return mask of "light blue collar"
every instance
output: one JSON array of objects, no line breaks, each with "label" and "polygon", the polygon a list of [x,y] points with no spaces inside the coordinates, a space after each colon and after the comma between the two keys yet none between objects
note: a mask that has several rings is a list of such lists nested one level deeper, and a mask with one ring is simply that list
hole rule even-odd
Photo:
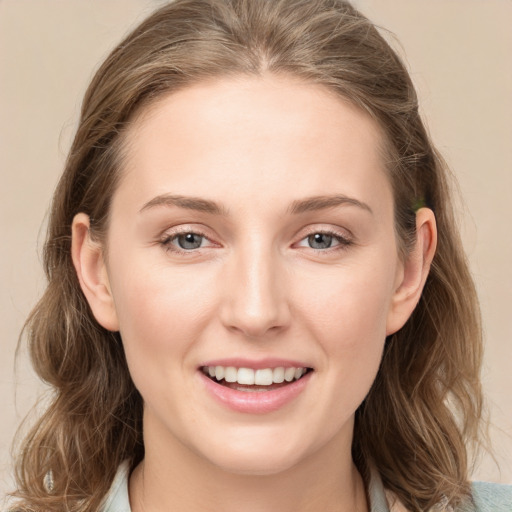
[{"label": "light blue collar", "polygon": [[[127,460],[120,465],[114,480],[101,508],[101,512],[131,512],[128,490],[128,482],[130,467]],[[371,475],[371,480],[368,488],[368,492],[370,503],[370,508],[371,512],[390,512],[386,501],[385,494],[382,482],[378,472],[373,471]]]},{"label": "light blue collar", "polygon": [[[472,488],[475,505],[464,509],[464,512],[512,512],[512,486],[478,482],[473,484]],[[131,512],[129,500],[128,483],[130,468],[127,460],[120,465],[114,480],[100,510],[102,512]],[[368,495],[370,503],[370,512],[390,512],[385,493],[382,481],[378,472],[373,469],[368,489]]]}]

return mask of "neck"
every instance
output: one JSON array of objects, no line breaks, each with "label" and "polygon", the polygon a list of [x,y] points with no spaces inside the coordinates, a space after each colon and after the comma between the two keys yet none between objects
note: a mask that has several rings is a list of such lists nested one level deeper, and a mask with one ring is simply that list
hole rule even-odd
[{"label": "neck", "polygon": [[[146,457],[132,473],[129,487],[132,512],[159,511],[207,512],[221,510],[225,512],[266,512],[270,510],[282,512],[317,512],[321,510],[332,512],[368,512],[363,481],[352,461],[350,448],[351,435],[349,439],[335,439],[326,446],[287,469],[269,474],[242,474],[224,470],[190,450],[176,439],[153,443],[146,439]],[[161,441],[162,437],[149,436],[145,436]]]}]

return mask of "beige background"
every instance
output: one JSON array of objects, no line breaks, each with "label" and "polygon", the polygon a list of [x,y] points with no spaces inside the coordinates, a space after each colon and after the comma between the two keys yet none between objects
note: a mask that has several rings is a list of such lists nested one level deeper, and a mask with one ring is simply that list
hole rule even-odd
[{"label": "beige background", "polygon": [[[501,472],[487,455],[475,473],[475,478],[512,483],[512,214],[512,30],[512,1],[505,0],[358,0],[357,4],[370,18],[396,34],[405,50],[413,78],[418,86],[428,125],[435,140],[458,176],[465,203],[459,207],[467,249],[481,297],[486,339],[486,358],[483,378],[494,425],[492,432]],[[29,369],[24,353],[20,355],[15,376],[14,353],[18,334],[27,314],[45,287],[39,257],[44,230],[41,225],[73,134],[83,91],[97,65],[127,30],[146,16],[160,2],[145,0],[23,0],[0,0],[0,222],[1,236],[0,269],[0,496],[10,488],[9,447],[16,427],[43,388]]]}]

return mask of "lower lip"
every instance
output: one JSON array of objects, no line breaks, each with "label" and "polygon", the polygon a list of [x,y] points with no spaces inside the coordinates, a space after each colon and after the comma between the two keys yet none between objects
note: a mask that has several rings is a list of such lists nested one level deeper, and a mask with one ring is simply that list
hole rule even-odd
[{"label": "lower lip", "polygon": [[199,371],[201,377],[208,392],[220,403],[237,412],[253,414],[261,414],[273,412],[283,407],[295,399],[305,388],[309,382],[313,372],[310,372],[298,380],[287,385],[273,390],[266,391],[244,392],[229,388],[217,383]]}]

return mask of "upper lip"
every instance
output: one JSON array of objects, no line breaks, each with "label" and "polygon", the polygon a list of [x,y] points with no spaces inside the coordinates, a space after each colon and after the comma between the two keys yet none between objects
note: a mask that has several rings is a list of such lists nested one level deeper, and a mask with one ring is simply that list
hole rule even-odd
[{"label": "upper lip", "polygon": [[312,368],[312,366],[302,361],[280,358],[247,359],[248,358],[223,358],[221,359],[209,360],[200,365],[199,367],[217,366],[241,368],[259,369],[285,367],[284,368],[290,367],[301,368]]}]

